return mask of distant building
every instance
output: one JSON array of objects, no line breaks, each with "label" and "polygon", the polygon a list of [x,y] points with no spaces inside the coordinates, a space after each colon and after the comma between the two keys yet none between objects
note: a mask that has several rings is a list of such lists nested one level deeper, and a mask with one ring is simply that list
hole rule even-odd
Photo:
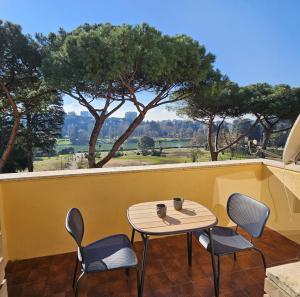
[{"label": "distant building", "polygon": [[133,121],[137,116],[137,112],[133,112],[129,111],[130,112],[126,112],[125,115],[125,119],[129,121]]},{"label": "distant building", "polygon": [[90,113],[87,111],[81,111],[80,114],[81,117],[91,117]]}]

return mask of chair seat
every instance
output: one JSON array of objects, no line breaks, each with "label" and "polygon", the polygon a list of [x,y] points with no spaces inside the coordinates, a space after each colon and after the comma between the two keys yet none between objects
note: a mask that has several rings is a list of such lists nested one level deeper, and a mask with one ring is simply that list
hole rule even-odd
[{"label": "chair seat", "polygon": [[[218,255],[235,253],[236,252],[253,248],[253,244],[235,231],[233,229],[224,227],[217,227],[219,226],[213,228],[212,233],[213,242],[214,248],[214,254]],[[202,246],[211,252],[211,247],[209,237],[207,232],[200,230],[193,233]]]},{"label": "chair seat", "polygon": [[123,234],[116,235],[110,236],[92,243],[82,248],[83,260],[82,266],[86,272],[90,272],[110,270],[120,268],[127,268],[134,267],[138,264],[137,259],[135,252],[133,251],[131,243],[127,236]]}]

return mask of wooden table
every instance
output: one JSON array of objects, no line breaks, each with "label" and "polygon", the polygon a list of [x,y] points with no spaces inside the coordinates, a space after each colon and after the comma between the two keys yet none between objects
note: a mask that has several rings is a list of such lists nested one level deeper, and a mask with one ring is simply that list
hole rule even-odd
[{"label": "wooden table", "polygon": [[[147,255],[149,236],[151,235],[160,236],[187,233],[187,239],[188,263],[191,267],[192,261],[192,232],[201,229],[207,229],[210,238],[210,242],[213,243],[211,239],[211,228],[217,224],[217,218],[211,211],[202,205],[196,202],[188,200],[184,200],[183,208],[179,211],[175,210],[173,206],[173,200],[165,200],[163,201],[159,201],[147,202],[133,205],[128,209],[127,214],[128,220],[132,227],[132,232],[131,241],[133,244],[135,232],[136,231],[140,233],[143,241],[144,247],[140,281],[140,297],[142,297],[143,291],[145,271],[147,260]],[[158,218],[156,211],[156,204],[161,203],[167,205],[167,215],[163,218]],[[211,256],[215,290],[216,297],[218,295],[216,273],[213,248],[213,244],[211,247],[212,251]]]}]

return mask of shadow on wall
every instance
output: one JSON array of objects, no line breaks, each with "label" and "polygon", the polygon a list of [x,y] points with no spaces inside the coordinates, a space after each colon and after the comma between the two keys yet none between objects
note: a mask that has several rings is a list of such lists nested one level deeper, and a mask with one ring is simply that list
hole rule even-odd
[{"label": "shadow on wall", "polygon": [[261,189],[261,200],[269,206],[271,211],[270,218],[268,224],[269,227],[298,243],[300,243],[300,172],[297,172],[269,166],[263,166],[263,179]]},{"label": "shadow on wall", "polygon": [[230,195],[236,192],[245,194],[258,200],[260,199],[262,175],[259,167],[250,166],[246,167],[245,166],[241,167],[237,166],[234,170],[228,171],[227,173],[220,175],[222,174],[216,176],[214,186],[213,193],[213,197],[212,210],[217,216],[219,220],[219,225],[226,226],[232,226],[233,222],[229,218],[227,214],[227,202]]}]

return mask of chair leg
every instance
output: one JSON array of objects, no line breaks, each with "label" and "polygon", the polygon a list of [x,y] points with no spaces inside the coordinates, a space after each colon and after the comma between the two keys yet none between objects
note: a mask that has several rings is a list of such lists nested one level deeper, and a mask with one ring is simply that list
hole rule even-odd
[{"label": "chair leg", "polygon": [[218,287],[217,285],[218,291],[218,295],[220,291],[220,275],[221,271],[220,264],[220,256],[218,255],[217,257],[218,261],[217,265],[218,265],[217,280],[217,281]]},{"label": "chair leg", "polygon": [[[130,239],[131,243],[132,247],[134,243],[135,232],[135,229],[133,228],[132,227],[131,241]],[[128,267],[125,271],[127,276],[129,276],[129,269]]]},{"label": "chair leg", "polygon": [[220,257],[218,254],[218,288],[220,288],[220,284],[221,272],[221,262],[220,264],[221,260],[220,262]]},{"label": "chair leg", "polygon": [[236,253],[232,254],[234,255],[234,261],[238,260],[237,259]]},{"label": "chair leg", "polygon": [[85,271],[84,273],[84,270],[78,278],[76,282],[74,294],[75,297],[78,297],[79,283],[81,279],[84,275]]},{"label": "chair leg", "polygon": [[73,278],[72,286],[74,289],[75,283],[77,272],[78,266],[79,260],[78,262],[78,258],[76,255],[76,261],[74,273]]},{"label": "chair leg", "polygon": [[137,294],[138,292],[137,296],[140,297],[140,278],[138,266],[136,267],[136,271],[137,285]]},{"label": "chair leg", "polygon": [[264,267],[265,272],[266,270],[267,266],[266,268],[266,262],[265,257],[262,251],[256,247],[252,248],[255,250],[261,255]]},{"label": "chair leg", "polygon": [[219,297],[219,293],[217,277],[216,273],[215,264],[215,259],[214,248],[212,236],[212,228],[209,228],[208,231],[209,238],[211,245],[211,253],[210,251],[211,257],[212,267],[213,273],[214,287],[215,297]]}]

